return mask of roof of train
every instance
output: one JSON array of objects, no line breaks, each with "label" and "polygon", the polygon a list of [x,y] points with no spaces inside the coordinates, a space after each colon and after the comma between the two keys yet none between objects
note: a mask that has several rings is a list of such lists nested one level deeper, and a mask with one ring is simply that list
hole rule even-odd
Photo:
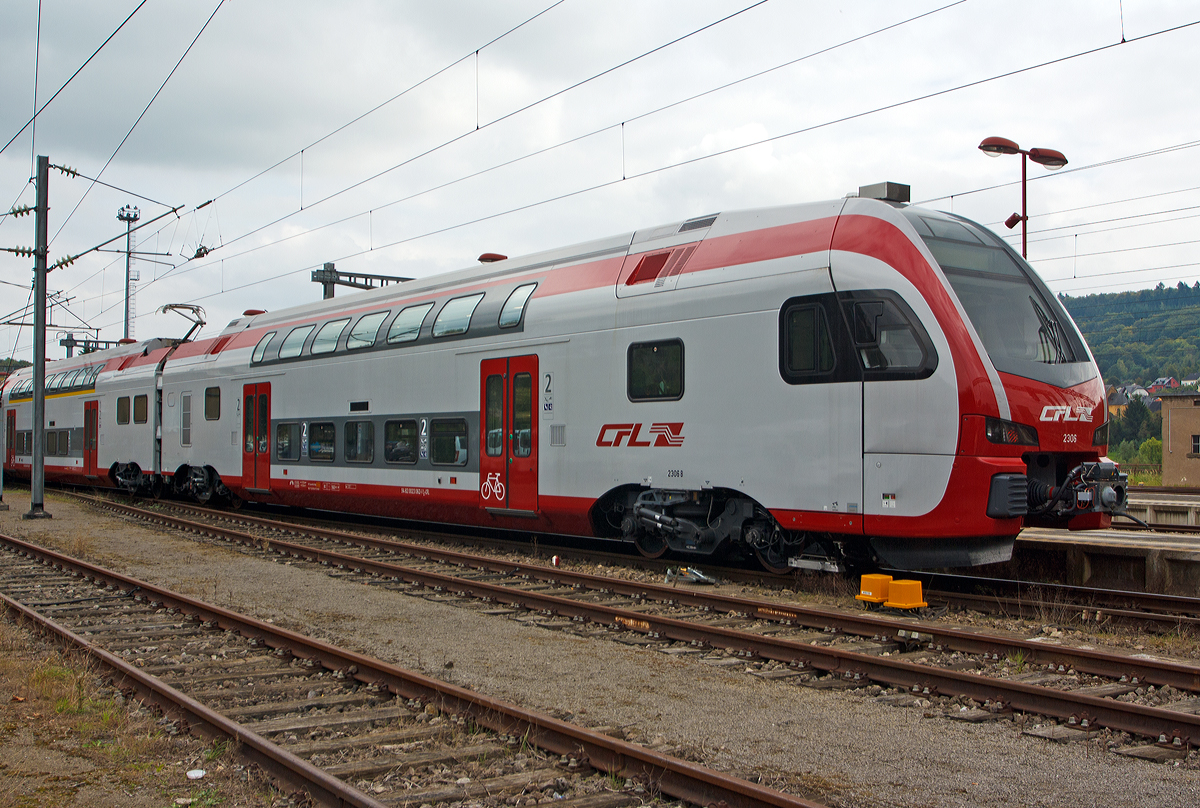
[{"label": "roof of train", "polygon": [[[258,314],[243,315],[229,322],[218,335],[184,343],[177,339],[154,338],[48,363],[47,373],[95,364],[99,360],[107,362],[134,354],[150,357],[161,348],[179,345],[172,359],[204,354],[214,347],[225,337],[235,335],[252,327],[256,330],[300,319],[319,318],[350,307],[358,308],[396,299],[436,295],[441,291],[468,284],[493,281],[512,275],[623,255],[640,245],[694,232],[695,240],[750,231],[769,225],[764,222],[803,218],[805,212],[835,217],[845,199],[741,210],[695,217],[486,264],[481,264],[381,288],[359,292],[336,299],[322,300]],[[13,372],[7,382],[32,374],[31,368]],[[887,202],[878,202],[881,207],[892,207]],[[135,360],[135,365],[149,360]]]}]

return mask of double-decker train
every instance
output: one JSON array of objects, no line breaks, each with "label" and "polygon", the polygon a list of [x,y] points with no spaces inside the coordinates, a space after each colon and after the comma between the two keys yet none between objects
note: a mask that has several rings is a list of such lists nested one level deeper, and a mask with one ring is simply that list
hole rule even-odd
[{"label": "double-decker train", "polygon": [[[652,558],[669,550],[703,556],[725,548],[752,551],[771,571],[870,560],[905,568],[967,566],[1006,560],[1023,525],[1101,528],[1125,505],[1125,477],[1105,457],[1108,425],[1104,386],[1090,352],[1069,316],[1033,269],[995,234],[961,217],[907,205],[907,187],[886,183],[842,200],[708,215],[521,258],[504,259],[441,275],[269,313],[251,309],[210,339],[150,339],[46,365],[46,480],[390,516],[447,523],[628,541]],[[28,368],[11,375],[3,391],[7,473],[28,477],[32,458],[32,374]]]}]

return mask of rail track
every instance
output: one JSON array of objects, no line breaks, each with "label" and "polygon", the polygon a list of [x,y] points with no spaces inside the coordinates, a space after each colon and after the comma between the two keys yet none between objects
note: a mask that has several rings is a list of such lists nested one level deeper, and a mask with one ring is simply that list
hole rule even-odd
[{"label": "rail track", "polygon": [[[319,804],[363,807],[403,806],[513,797],[507,804],[532,804],[553,796],[561,808],[613,808],[672,797],[700,805],[722,804],[747,808],[821,808],[817,804],[604,734],[527,710],[265,623],[10,537],[0,536],[0,595],[6,612],[84,650],[108,668],[118,686],[177,719],[182,727],[202,735],[237,740],[245,756],[287,789],[304,792]],[[615,778],[624,778],[628,788],[617,788]]]},{"label": "rail track", "polygon": [[[1081,624],[1115,622],[1140,628],[1168,632],[1200,625],[1200,598],[1057,584],[1034,583],[986,577],[886,570],[897,577],[922,579],[926,598],[935,608],[944,606],[1029,619],[1045,619],[1047,615],[1060,615]],[[367,533],[341,530],[328,520],[300,517],[254,516],[244,511],[228,512],[185,503],[171,502],[159,505],[206,519],[273,531],[293,532],[293,525],[303,528],[297,535],[327,535],[337,545],[357,537],[366,541]],[[489,547],[528,555],[530,543],[472,535],[457,535],[410,529],[396,530],[370,525],[372,533],[431,541],[441,545],[447,542]],[[677,561],[645,558],[635,554],[554,548],[566,559],[626,566],[632,564],[664,574],[680,565]],[[767,575],[762,570],[705,566],[707,572],[717,579],[760,585],[791,583],[792,578]],[[459,563],[459,556],[429,556],[454,564]],[[396,537],[396,546],[407,547],[410,543]]]},{"label": "rail track", "polygon": [[[1061,645],[861,611],[851,612],[599,576],[314,527],[287,524],[237,513],[190,510],[190,519],[106,501],[100,506],[243,547],[246,551],[318,564],[342,576],[356,576],[364,583],[450,602],[486,602],[494,613],[516,616],[553,628],[599,634],[673,653],[693,653],[714,664],[746,665],[763,678],[800,681],[819,687],[886,686],[901,698],[953,697],[982,707],[955,717],[978,720],[1025,712],[1058,718],[1064,726],[1089,731],[1104,727],[1137,735],[1170,749],[1185,750],[1200,743],[1200,698],[1200,666]],[[1172,695],[1168,710],[1135,701],[1150,685]],[[232,521],[253,529],[253,533],[228,527]]]}]

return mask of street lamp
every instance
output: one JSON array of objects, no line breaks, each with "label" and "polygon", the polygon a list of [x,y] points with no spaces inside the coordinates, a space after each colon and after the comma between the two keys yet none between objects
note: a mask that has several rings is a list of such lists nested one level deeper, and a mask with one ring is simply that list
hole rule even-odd
[{"label": "street lamp", "polygon": [[132,225],[140,219],[140,209],[136,206],[126,205],[119,210],[117,216],[118,220],[126,223],[127,230],[125,288],[124,328],[123,338],[128,339],[130,335],[131,271],[132,237]]},{"label": "street lamp", "polygon": [[1026,157],[1050,170],[1057,170],[1068,164],[1067,158],[1060,151],[1044,148],[1022,149],[1013,141],[1000,137],[988,137],[982,141],[978,148],[990,157],[996,157],[1001,155],[1022,154],[1021,181],[1021,194],[1022,206],[1020,215],[1014,213],[1004,223],[1011,230],[1018,222],[1022,223],[1022,256],[1027,257],[1027,223],[1028,218],[1026,210]]}]

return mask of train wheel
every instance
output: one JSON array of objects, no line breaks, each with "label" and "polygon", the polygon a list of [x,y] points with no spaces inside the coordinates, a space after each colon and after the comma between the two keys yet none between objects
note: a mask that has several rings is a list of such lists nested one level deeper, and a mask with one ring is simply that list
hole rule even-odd
[{"label": "train wheel", "polygon": [[668,545],[665,539],[659,536],[652,535],[642,532],[635,537],[635,545],[640,553],[645,557],[655,559],[660,557],[668,550]]},{"label": "train wheel", "polygon": [[788,565],[788,557],[782,551],[780,543],[773,543],[764,548],[754,547],[755,555],[760,564],[767,572],[777,575],[784,575],[791,574],[794,570]]}]

